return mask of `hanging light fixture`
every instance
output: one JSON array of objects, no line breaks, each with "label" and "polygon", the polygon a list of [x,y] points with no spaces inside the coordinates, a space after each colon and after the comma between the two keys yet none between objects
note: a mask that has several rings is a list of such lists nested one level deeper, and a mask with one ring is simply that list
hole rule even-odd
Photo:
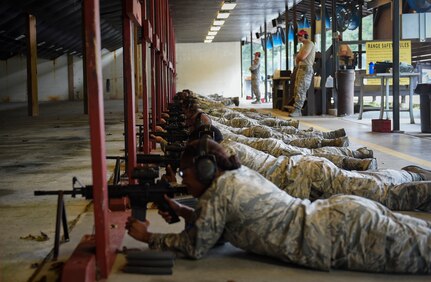
[{"label": "hanging light fixture", "polygon": [[225,21],[223,20],[214,20],[213,25],[216,26],[222,26],[223,25]]},{"label": "hanging light fixture", "polygon": [[225,0],[227,1],[223,1],[223,3],[221,9],[222,10],[233,10],[236,6],[237,5],[234,0]]},{"label": "hanging light fixture", "polygon": [[229,17],[230,13],[226,11],[223,10],[218,12],[217,19],[227,19]]}]

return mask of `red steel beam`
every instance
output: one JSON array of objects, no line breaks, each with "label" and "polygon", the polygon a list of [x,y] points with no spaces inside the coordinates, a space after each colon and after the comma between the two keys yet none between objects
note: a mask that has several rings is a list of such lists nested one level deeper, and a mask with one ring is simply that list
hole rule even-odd
[{"label": "red steel beam", "polygon": [[127,13],[127,1],[134,1],[132,0],[123,0],[123,81],[124,85],[125,117],[125,127],[127,139],[127,168],[128,182],[131,184],[136,184],[137,180],[132,178],[132,173],[137,164],[136,147],[136,129],[135,106],[133,63],[133,41],[132,43],[133,33],[132,22]]},{"label": "red steel beam", "polygon": [[162,107],[162,112],[166,112],[167,109],[166,104],[167,93],[166,82],[167,81],[166,76],[166,52],[167,48],[166,31],[166,8],[167,4],[166,0],[161,0],[161,35],[163,43],[162,46],[162,63],[161,68],[162,74],[161,72],[162,88],[162,94],[161,99]]},{"label": "red steel beam", "polygon": [[160,122],[161,118],[161,111],[162,107],[161,100],[162,93],[161,88],[161,65],[160,61],[161,61],[160,57],[162,44],[161,39],[161,6],[161,2],[160,0],[156,0],[155,3],[155,16],[156,14],[155,23],[155,28],[156,38],[158,38],[158,47],[156,51],[156,86],[156,111],[157,121]]},{"label": "red steel beam", "polygon": [[[78,281],[83,282],[92,282],[98,280],[100,281],[100,278],[106,278],[97,273],[97,262],[95,253],[96,239],[98,235],[84,235],[77,247],[72,254],[63,267],[61,281],[64,282],[74,282]],[[109,232],[110,243],[109,250],[109,255],[107,258],[109,261],[109,273],[115,258],[117,249],[119,249],[124,239],[125,229],[123,228],[125,220],[131,215],[130,211],[126,212],[112,212],[108,213],[109,224],[113,227]]]},{"label": "red steel beam", "polygon": [[[156,38],[154,30],[155,26],[155,22],[154,18],[155,10],[154,0],[149,0],[150,2],[149,17],[150,23],[153,29],[152,28],[152,33],[149,35],[152,37],[151,50],[151,81],[150,79],[151,85],[151,104],[152,130],[154,133],[156,129],[157,115],[156,116],[157,109],[156,111],[157,106],[156,99],[157,101],[156,94],[157,94],[156,89],[156,73],[155,68],[156,62],[155,45],[157,45]],[[154,149],[156,148],[156,144],[157,143],[153,142],[152,147]]]},{"label": "red steel beam", "polygon": [[[147,78],[147,41],[143,37],[141,46],[142,48],[142,88],[143,116],[143,148],[144,154],[149,154],[150,152],[149,129],[150,131],[149,124],[149,106]],[[143,33],[145,37],[145,33],[144,28],[148,28],[149,22],[147,21],[146,0],[143,0],[141,7],[141,12],[143,24],[143,30],[142,35]]]},{"label": "red steel beam", "polygon": [[104,114],[101,53],[100,54],[101,46],[99,7],[99,0],[88,0],[83,2],[84,30],[86,65],[85,64],[89,110],[89,115],[91,146],[92,171],[95,230],[96,236],[95,240],[96,248],[96,263],[102,278],[107,278],[113,262],[110,261],[110,245],[108,233],[109,227],[108,219],[107,215],[108,211],[108,202],[106,168],[105,132],[104,123]]},{"label": "red steel beam", "polygon": [[167,54],[168,56],[168,61],[167,65],[168,75],[168,101],[171,102],[173,101],[172,84],[172,71],[171,67],[172,55],[172,39],[171,35],[172,29],[171,23],[172,24],[169,6],[169,2],[168,1],[167,18],[167,30],[168,50]]},{"label": "red steel beam", "polygon": [[[172,27],[172,42],[173,46],[172,51],[172,60],[171,60],[173,67],[173,91],[174,95],[177,91],[176,88],[176,52],[175,43],[176,41],[174,29]],[[173,22],[171,18],[172,23],[171,24],[173,27]]]}]

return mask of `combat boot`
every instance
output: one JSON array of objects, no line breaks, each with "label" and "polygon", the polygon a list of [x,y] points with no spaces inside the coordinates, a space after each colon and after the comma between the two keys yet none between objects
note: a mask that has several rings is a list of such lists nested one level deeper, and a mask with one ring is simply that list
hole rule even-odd
[{"label": "combat boot", "polygon": [[302,115],[301,111],[296,109],[295,111],[291,112],[289,112],[289,117],[298,117],[302,116]]},{"label": "combat boot", "polygon": [[430,181],[431,179],[431,170],[428,170],[418,166],[412,165],[404,167],[401,169],[410,172],[419,174],[421,176],[422,180],[426,181]]},{"label": "combat boot", "polygon": [[345,132],[344,128],[342,128],[340,129],[328,132],[323,132],[323,137],[326,139],[333,139],[346,136],[346,132]]},{"label": "combat boot", "polygon": [[295,111],[295,108],[293,106],[287,105],[288,106],[284,106],[284,110],[289,111],[287,112],[291,112]]},{"label": "combat boot", "polygon": [[232,100],[232,102],[236,105],[234,106],[239,106],[239,97],[234,97],[230,99]]},{"label": "combat boot", "polygon": [[355,151],[353,151],[353,157],[361,159],[369,158],[373,158],[373,150],[369,149],[365,147],[360,147],[362,148],[359,148]]},{"label": "combat boot", "polygon": [[354,158],[350,157],[345,157],[343,160],[343,168],[347,170],[365,171],[366,170],[373,170],[377,169],[377,161],[375,158],[359,159]]},{"label": "combat boot", "polygon": [[333,139],[322,139],[322,147],[328,146],[337,147],[348,147],[349,145],[349,140],[347,136],[343,136],[345,137],[340,137]]}]

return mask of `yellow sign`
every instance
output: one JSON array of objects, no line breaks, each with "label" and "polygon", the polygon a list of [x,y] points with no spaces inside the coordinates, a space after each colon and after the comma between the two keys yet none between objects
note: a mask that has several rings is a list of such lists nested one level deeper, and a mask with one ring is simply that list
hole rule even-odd
[{"label": "yellow sign", "polygon": [[[366,71],[369,75],[369,67],[370,62],[374,62],[372,63],[388,61],[391,62],[393,61],[392,46],[392,41],[374,41],[372,42],[367,42],[365,48],[366,46],[366,61],[367,67]],[[411,64],[411,41],[408,40],[400,41],[399,59],[401,63]],[[380,85],[380,79],[368,79],[366,84],[371,85]],[[400,78],[400,85],[409,85],[409,79],[407,78]],[[388,82],[392,85],[392,79]]]}]

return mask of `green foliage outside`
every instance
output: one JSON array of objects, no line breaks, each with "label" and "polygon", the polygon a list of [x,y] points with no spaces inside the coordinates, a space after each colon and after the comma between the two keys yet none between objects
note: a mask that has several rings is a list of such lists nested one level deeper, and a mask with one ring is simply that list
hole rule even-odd
[{"label": "green foliage outside", "polygon": [[[242,49],[242,71],[243,79],[250,76],[249,67],[251,66],[251,62],[253,58],[253,54],[258,51],[262,53],[261,62],[261,69],[262,77],[265,73],[264,52],[259,40],[259,44],[256,39],[253,43],[253,52],[251,52],[251,44],[249,43],[245,44]],[[286,70],[286,60],[285,56],[286,50],[286,45],[282,45],[281,47],[276,47],[267,51],[267,65],[268,75],[272,75],[276,69]],[[373,40],[373,15],[370,15],[362,19],[362,40]],[[343,34],[343,41],[354,41],[359,39],[358,32],[358,28],[354,30],[346,30]],[[289,64],[288,69],[292,70],[294,61],[293,52],[293,42],[289,42]],[[331,29],[328,29],[326,36],[326,45],[328,49],[332,44]],[[316,42],[315,42],[317,50],[320,51],[320,35],[316,35]],[[358,45],[349,45],[353,52],[358,50]],[[363,54],[363,62],[365,62],[365,54]],[[365,50],[365,45],[363,45],[362,50]],[[297,49],[299,50],[299,45]]]}]

